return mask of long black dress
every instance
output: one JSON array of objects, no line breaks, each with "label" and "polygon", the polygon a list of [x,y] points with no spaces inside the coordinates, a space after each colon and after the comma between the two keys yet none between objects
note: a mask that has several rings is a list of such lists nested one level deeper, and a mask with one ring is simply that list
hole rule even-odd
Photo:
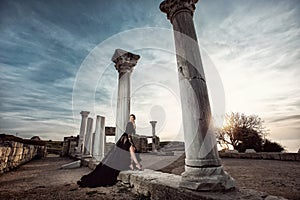
[{"label": "long black dress", "polygon": [[114,185],[117,181],[117,177],[120,171],[129,170],[130,160],[130,154],[129,149],[131,145],[133,145],[132,141],[130,137],[126,132],[120,138],[115,145],[103,159],[97,166],[93,171],[88,174],[83,176],[77,183],[81,187],[90,187],[109,186]]}]

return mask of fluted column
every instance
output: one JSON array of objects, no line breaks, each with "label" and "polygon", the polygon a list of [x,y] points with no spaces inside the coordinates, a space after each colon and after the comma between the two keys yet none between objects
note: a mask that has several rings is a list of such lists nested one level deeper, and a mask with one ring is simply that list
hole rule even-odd
[{"label": "fluted column", "polygon": [[119,72],[118,89],[117,107],[116,116],[116,128],[115,141],[117,141],[124,132],[126,128],[126,126],[129,120],[130,110],[131,85],[131,74],[135,65],[136,65],[138,60],[140,56],[120,49],[116,49],[114,54],[111,60],[115,63],[115,67],[118,72]]},{"label": "fluted column", "polygon": [[82,153],[84,148],[84,141],[86,129],[87,119],[90,112],[86,111],[81,111],[80,113],[82,117],[80,129],[79,139],[77,149],[77,153]]},{"label": "fluted column", "polygon": [[155,139],[156,141],[155,128],[157,121],[150,121],[150,122],[152,126],[152,152],[157,152],[156,144],[155,141],[156,143]]},{"label": "fluted column", "polygon": [[93,123],[93,119],[89,117],[87,123],[86,133],[84,145],[84,155],[91,155],[92,149],[92,135]]},{"label": "fluted column", "polygon": [[102,160],[104,156],[105,144],[106,143],[105,138],[105,117],[97,115],[96,123],[96,127],[94,139],[93,144],[93,157],[97,160],[95,161],[100,161]]},{"label": "fluted column", "polygon": [[224,190],[233,188],[235,183],[233,179],[223,170],[218,153],[216,139],[211,127],[211,112],[207,88],[206,81],[201,59],[200,52],[193,20],[193,14],[195,10],[195,5],[199,0],[165,0],[159,5],[162,12],[166,13],[168,18],[173,26],[176,51],[177,64],[178,70],[183,122],[186,160],[185,158],[185,171],[182,175],[182,179],[180,183],[181,187],[197,190],[207,191],[214,190]]}]

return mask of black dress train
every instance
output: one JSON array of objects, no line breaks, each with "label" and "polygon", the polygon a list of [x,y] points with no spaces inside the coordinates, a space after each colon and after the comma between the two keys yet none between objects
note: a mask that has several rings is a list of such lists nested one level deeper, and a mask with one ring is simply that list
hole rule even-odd
[{"label": "black dress train", "polygon": [[124,133],[117,142],[114,146],[98,165],[96,167],[93,171],[86,175],[82,176],[81,180],[76,183],[81,187],[90,187],[109,186],[114,185],[117,181],[117,177],[120,171],[129,170],[130,160],[130,154],[129,149],[132,144],[133,146],[132,140],[128,134]]}]

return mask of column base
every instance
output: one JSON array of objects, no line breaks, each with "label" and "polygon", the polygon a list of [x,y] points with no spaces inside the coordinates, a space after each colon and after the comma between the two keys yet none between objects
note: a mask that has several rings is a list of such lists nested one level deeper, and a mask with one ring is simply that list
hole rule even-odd
[{"label": "column base", "polygon": [[214,167],[199,168],[193,167],[185,166],[185,170],[186,171],[181,174],[181,181],[179,185],[181,187],[193,190],[200,191],[221,191],[230,190],[235,188],[235,180],[225,171],[224,170],[222,166]]}]

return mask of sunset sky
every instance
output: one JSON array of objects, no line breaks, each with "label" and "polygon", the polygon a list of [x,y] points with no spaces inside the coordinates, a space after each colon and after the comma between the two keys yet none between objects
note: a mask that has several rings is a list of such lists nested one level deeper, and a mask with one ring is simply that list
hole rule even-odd
[{"label": "sunset sky", "polygon": [[[78,134],[80,123],[80,110],[87,110],[91,112],[90,116],[102,115],[106,117],[106,126],[115,126],[117,84],[118,74],[111,60],[115,49],[120,48],[142,56],[132,73],[132,87],[131,112],[137,115],[137,134],[151,135],[150,120],[157,120],[157,134],[163,140],[183,140],[180,98],[172,27],[165,14],[159,10],[160,0],[93,0],[87,1],[75,0],[27,1],[19,0],[0,0],[0,68],[1,72],[0,85],[0,133],[15,134],[27,138],[37,134],[43,139],[61,140],[66,136]],[[224,113],[239,112],[249,115],[254,114],[262,118],[266,127],[270,133],[267,138],[280,143],[289,151],[296,152],[300,147],[300,7],[299,0],[200,0],[196,5],[194,20],[207,80],[215,123],[218,126],[222,125]]]}]

